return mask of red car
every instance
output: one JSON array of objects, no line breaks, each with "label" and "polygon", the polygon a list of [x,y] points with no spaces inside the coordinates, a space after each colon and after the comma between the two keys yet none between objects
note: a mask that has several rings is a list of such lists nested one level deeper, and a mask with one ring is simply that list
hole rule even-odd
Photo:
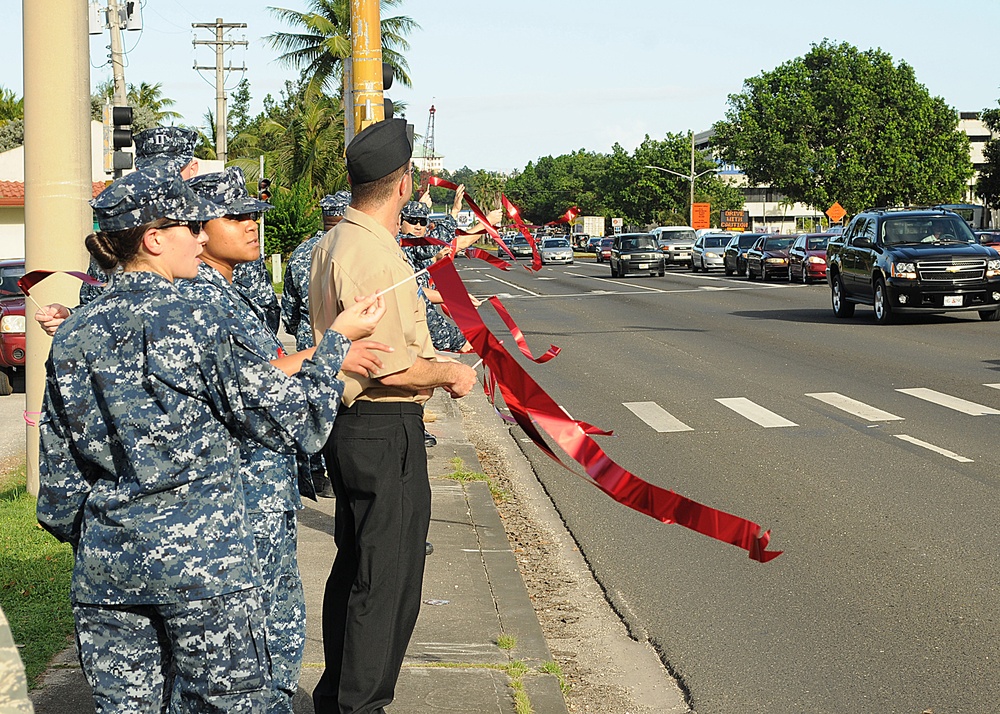
[{"label": "red car", "polygon": [[0,396],[10,395],[13,390],[12,381],[23,380],[23,372],[25,361],[25,299],[17,284],[17,280],[24,275],[25,267],[23,258],[15,260],[0,260]]},{"label": "red car", "polygon": [[799,280],[804,284],[812,280],[826,280],[826,250],[829,239],[835,235],[831,233],[803,234],[798,236],[788,252],[788,276],[790,281]]},{"label": "red car", "polygon": [[611,254],[611,249],[613,242],[613,238],[603,238],[600,243],[596,248],[596,258],[597,262],[603,262],[606,260],[610,260]]}]

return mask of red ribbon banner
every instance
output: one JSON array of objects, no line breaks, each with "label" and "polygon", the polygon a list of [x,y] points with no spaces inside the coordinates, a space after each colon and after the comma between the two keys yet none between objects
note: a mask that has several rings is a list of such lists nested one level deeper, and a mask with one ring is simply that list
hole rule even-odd
[{"label": "red ribbon banner", "polygon": [[551,449],[537,429],[542,429],[569,455],[584,468],[589,481],[619,503],[666,523],[676,523],[702,534],[747,550],[751,559],[764,563],[780,555],[781,551],[767,551],[771,532],[761,533],[761,527],[754,522],[702,504],[643,480],[614,462],[588,434],[600,431],[570,417],[524,370],[489,330],[474,307],[451,259],[445,259],[432,264],[429,269],[453,318],[491,372],[512,416],[537,446],[557,463],[573,473]]},{"label": "red ribbon banner", "polygon": [[537,244],[534,237],[521,220],[519,210],[507,198],[503,193],[500,197],[503,206],[512,220],[514,221],[515,225],[530,245],[532,250],[532,266],[528,269],[535,272],[539,271],[542,266],[540,255],[538,251]]},{"label": "red ribbon banner", "polygon": [[555,357],[561,352],[561,348],[553,345],[543,354],[537,358],[533,357],[520,328],[515,322],[501,302],[498,297],[494,296],[488,299],[510,332],[521,352],[529,359],[539,364],[543,364]]},{"label": "red ribbon banner", "polygon": [[[464,199],[474,214],[484,226],[486,230],[497,243],[512,259],[516,260],[516,258],[502,239],[498,231],[489,221],[486,215],[482,210],[468,194],[465,194]],[[448,189],[454,191],[458,189],[458,185],[445,179],[432,175],[427,177],[428,184]]]},{"label": "red ribbon banner", "polygon": [[553,221],[546,223],[545,226],[552,226],[563,223],[571,223],[580,213],[580,208],[574,206],[569,209],[559,218]]},{"label": "red ribbon banner", "polygon": [[77,278],[87,284],[98,287],[105,284],[83,272],[71,271],[34,270],[24,275],[18,279],[17,283],[19,287],[26,296],[30,295],[30,289],[51,275],[57,273],[64,273]]}]

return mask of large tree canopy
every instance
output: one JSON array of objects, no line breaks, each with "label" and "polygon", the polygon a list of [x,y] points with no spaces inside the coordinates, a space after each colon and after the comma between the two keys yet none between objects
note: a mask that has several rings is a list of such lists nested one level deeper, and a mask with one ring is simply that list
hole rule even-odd
[{"label": "large tree canopy", "polygon": [[724,159],[741,167],[751,183],[771,185],[790,198],[823,210],[838,200],[850,214],[872,206],[927,204],[960,200],[973,173],[967,137],[957,129],[958,115],[941,97],[934,97],[917,81],[912,68],[903,61],[895,65],[891,56],[878,49],[861,51],[850,45],[823,41],[803,56],[745,81],[743,93],[730,96],[726,118],[715,125],[715,145]]},{"label": "large tree canopy", "polygon": [[[976,192],[986,205],[992,208],[1000,207],[1000,139],[992,138],[985,144],[983,151],[985,165],[981,170],[977,181]],[[993,135],[1000,133],[1000,108],[985,109],[981,114],[981,119]]]}]

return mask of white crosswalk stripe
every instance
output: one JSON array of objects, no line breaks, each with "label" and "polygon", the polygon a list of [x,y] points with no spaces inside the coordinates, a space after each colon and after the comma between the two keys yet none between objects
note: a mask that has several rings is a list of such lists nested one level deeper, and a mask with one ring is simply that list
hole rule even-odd
[{"label": "white crosswalk stripe", "polygon": [[911,389],[898,389],[899,392],[973,416],[990,415],[1000,414],[1000,410],[975,403],[926,388],[913,388]]},{"label": "white crosswalk stripe", "polygon": [[903,420],[903,418],[881,410],[835,392],[811,393],[806,395],[867,421],[892,421]]},{"label": "white crosswalk stripe", "polygon": [[716,401],[751,421],[765,428],[797,427],[797,424],[757,404],[746,398],[733,398],[716,399]]},{"label": "white crosswalk stripe", "polygon": [[973,460],[946,449],[942,448],[908,435],[902,434],[896,434],[896,438],[924,448],[961,463],[973,463]]},{"label": "white crosswalk stripe", "polygon": [[653,429],[659,433],[693,431],[693,429],[676,418],[654,402],[633,402],[622,404]]}]

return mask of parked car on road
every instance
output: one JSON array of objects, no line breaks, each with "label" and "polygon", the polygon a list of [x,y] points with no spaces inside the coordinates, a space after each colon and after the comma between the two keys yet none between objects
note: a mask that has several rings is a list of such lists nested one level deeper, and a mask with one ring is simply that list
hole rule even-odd
[{"label": "parked car on road", "polygon": [[666,265],[689,265],[691,260],[691,250],[697,237],[693,229],[686,226],[664,226],[653,229],[650,233],[656,239],[658,247],[664,254]]},{"label": "parked car on road", "polygon": [[724,267],[723,254],[725,248],[732,236],[725,233],[705,233],[698,237],[692,248],[690,266],[692,271],[702,270],[708,272],[712,269]]},{"label": "parked car on road", "polygon": [[[516,259],[532,257],[532,250],[530,245],[527,240],[523,235],[518,234],[507,238],[505,236],[504,240],[513,255]],[[497,256],[501,258],[508,257],[505,251],[498,246],[497,251]]]},{"label": "parked car on road", "polygon": [[1000,252],[1000,231],[992,230],[985,230],[981,231],[975,231],[975,234],[980,244],[990,247]]},{"label": "parked car on road", "polygon": [[828,242],[834,234],[823,233],[821,234],[802,234],[797,237],[788,251],[788,277],[790,281],[799,279],[804,285],[811,280],[826,279],[826,250]]},{"label": "parked car on road", "polygon": [[759,233],[741,233],[732,237],[730,241],[724,249],[724,270],[726,275],[730,276],[735,274],[746,275],[746,262],[745,257],[746,253],[754,244],[757,240],[765,234]]},{"label": "parked car on road", "polygon": [[600,236],[591,236],[588,240],[585,250],[588,252],[596,253],[602,242],[604,238]]},{"label": "parked car on road", "polygon": [[772,234],[759,238],[752,248],[747,251],[745,259],[747,263],[747,280],[754,280],[759,279],[764,280],[779,275],[783,278],[787,278],[788,250],[794,239],[793,235]]},{"label": "parked car on road", "polygon": [[596,252],[596,258],[597,262],[603,262],[606,260],[610,259],[612,245],[613,243],[613,238],[609,237],[602,238],[602,240]]},{"label": "parked car on road", "polygon": [[612,277],[624,277],[630,272],[646,272],[663,276],[665,272],[665,259],[662,253],[658,248],[656,241],[650,234],[620,234],[614,238],[609,261]]},{"label": "parked car on road", "polygon": [[12,394],[14,381],[23,381],[23,373],[25,361],[25,299],[16,282],[26,272],[23,258],[15,260],[0,260],[0,397]]},{"label": "parked car on road", "polygon": [[977,311],[983,321],[1000,321],[1000,255],[994,250],[981,244],[961,216],[944,209],[871,209],[854,217],[843,235],[831,239],[827,247],[828,277],[834,314],[840,318],[852,317],[856,304],[872,305],[878,324],[892,323],[898,313],[909,312],[939,313],[957,311]]},{"label": "parked car on road", "polygon": [[573,264],[573,249],[568,239],[564,238],[546,238],[541,241],[539,249],[542,264],[559,264],[557,263],[569,264]]}]

